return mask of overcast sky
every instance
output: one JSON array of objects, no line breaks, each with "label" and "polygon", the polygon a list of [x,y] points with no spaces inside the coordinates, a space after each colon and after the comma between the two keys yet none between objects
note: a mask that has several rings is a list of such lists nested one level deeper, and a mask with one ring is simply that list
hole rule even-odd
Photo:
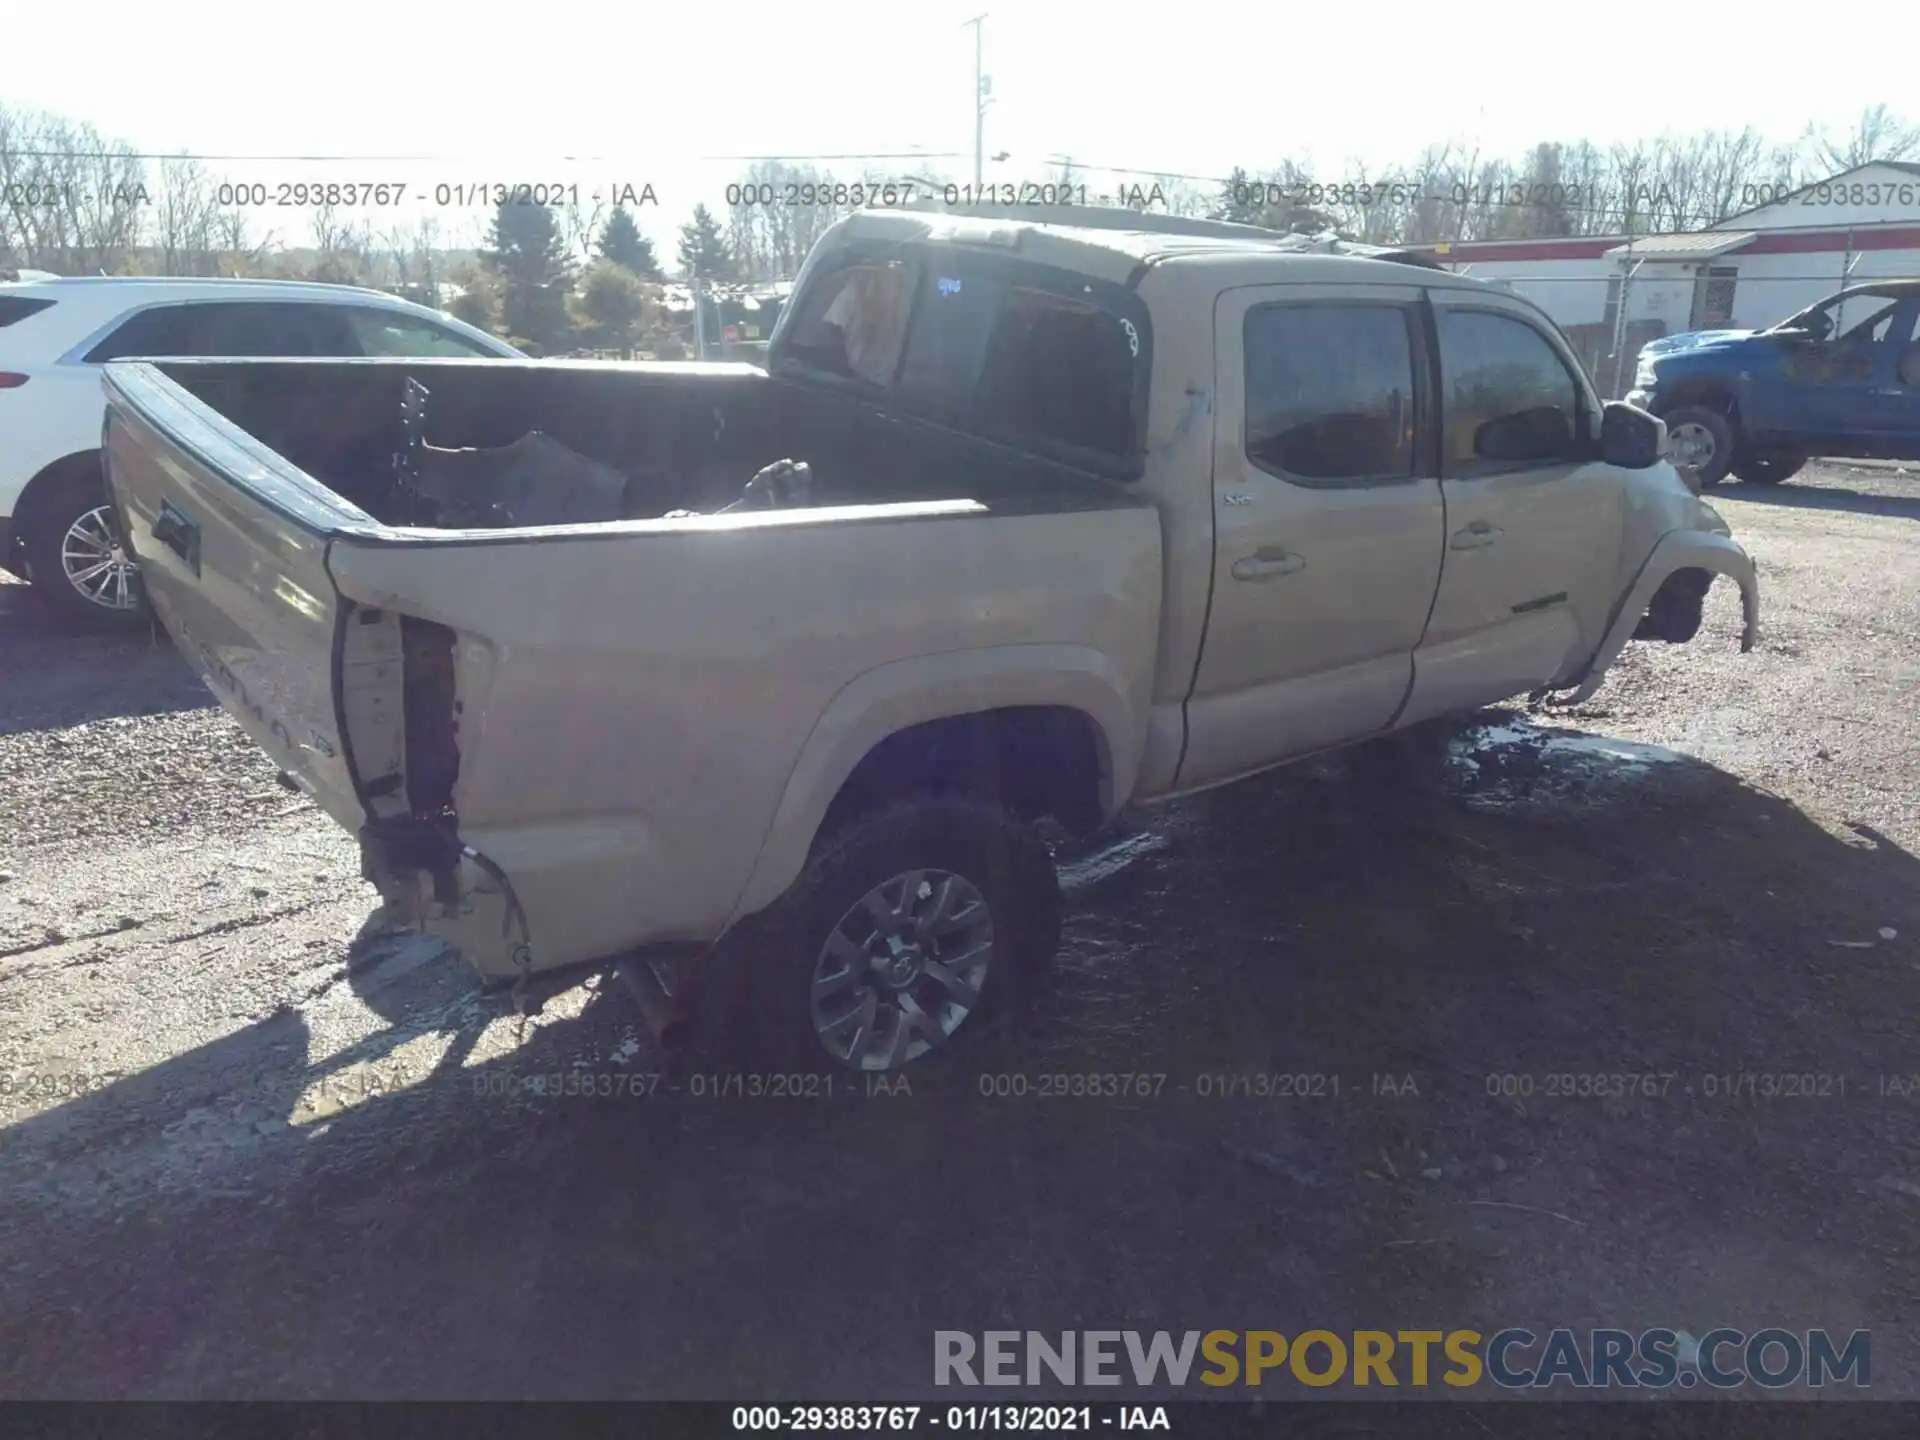
[{"label": "overcast sky", "polygon": [[[668,258],[672,233],[697,199],[715,200],[749,155],[819,156],[882,151],[958,152],[945,171],[962,180],[972,171],[973,38],[962,22],[986,8],[985,61],[993,86],[986,149],[1012,152],[988,177],[1035,178],[1062,153],[1082,164],[1212,175],[1309,155],[1321,178],[1341,179],[1355,162],[1374,175],[1437,141],[1509,155],[1540,139],[1609,141],[1747,124],[1785,142],[1811,122],[1845,126],[1876,99],[1913,112],[1890,70],[1859,62],[1859,35],[1883,33],[1893,54],[1920,38],[1920,5],[1874,0],[1848,8],[1844,35],[1822,40],[1810,27],[1733,8],[1715,25],[1671,11],[1590,10],[1493,0],[1476,5],[1254,5],[1205,0],[1139,7],[1041,0],[905,4],[890,0],[819,0],[803,5],[577,7],[330,0],[319,6],[89,6],[81,32],[56,8],[38,33],[9,20],[0,100],[81,117],[145,150],[221,155],[450,156],[448,163],[209,161],[233,179],[405,180],[418,198],[439,182],[570,180],[586,189],[651,183],[661,204],[639,218]],[[872,161],[877,168],[926,169],[907,161]],[[286,216],[262,221],[294,240]],[[564,155],[608,157],[567,167]]]}]

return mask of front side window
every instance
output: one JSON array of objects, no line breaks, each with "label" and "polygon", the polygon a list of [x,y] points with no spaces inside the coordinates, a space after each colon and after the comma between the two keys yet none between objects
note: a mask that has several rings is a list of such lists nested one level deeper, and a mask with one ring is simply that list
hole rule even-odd
[{"label": "front side window", "polygon": [[357,353],[351,333],[339,312],[331,306],[294,302],[237,302],[189,307],[195,314],[197,348],[191,353],[211,357],[249,358],[348,357]]},{"label": "front side window", "polygon": [[354,307],[344,311],[361,355],[373,357],[428,358],[439,357],[462,358],[497,358],[496,353],[447,328],[413,315],[369,307]]},{"label": "front side window", "polygon": [[1560,355],[1537,328],[1513,316],[1484,311],[1446,309],[1438,316],[1441,369],[1444,382],[1442,457],[1448,475],[1491,466],[1584,459],[1585,409],[1580,386]]},{"label": "front side window", "polygon": [[1407,309],[1387,304],[1330,304],[1271,305],[1250,311],[1245,319],[1245,447],[1248,458],[1260,468],[1295,482],[1338,484],[1411,478],[1413,469],[1413,350]]}]

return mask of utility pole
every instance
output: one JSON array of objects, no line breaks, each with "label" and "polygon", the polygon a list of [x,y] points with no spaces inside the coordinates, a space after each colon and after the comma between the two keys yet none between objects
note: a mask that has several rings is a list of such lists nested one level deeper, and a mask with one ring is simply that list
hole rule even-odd
[{"label": "utility pole", "polygon": [[972,26],[975,31],[975,125],[973,185],[977,197],[983,183],[984,137],[984,114],[989,102],[990,82],[983,69],[983,22],[988,16],[984,13],[963,23],[963,27]]}]

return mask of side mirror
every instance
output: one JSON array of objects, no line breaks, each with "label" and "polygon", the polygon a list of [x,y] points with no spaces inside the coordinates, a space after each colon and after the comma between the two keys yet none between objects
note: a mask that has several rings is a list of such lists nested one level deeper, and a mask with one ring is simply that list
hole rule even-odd
[{"label": "side mirror", "polygon": [[1649,468],[1660,460],[1666,449],[1667,437],[1664,421],[1648,412],[1622,402],[1610,401],[1603,405],[1599,444],[1601,459],[1607,464],[1629,469]]}]

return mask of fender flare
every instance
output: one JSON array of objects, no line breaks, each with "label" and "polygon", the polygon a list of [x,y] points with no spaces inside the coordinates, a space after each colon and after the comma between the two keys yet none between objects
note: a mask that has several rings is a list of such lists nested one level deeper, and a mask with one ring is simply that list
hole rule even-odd
[{"label": "fender flare", "polygon": [[770,904],[799,877],[830,804],[865,756],[886,737],[922,723],[1016,706],[1063,707],[1079,711],[1091,721],[1100,760],[1103,814],[1112,815],[1132,793],[1143,748],[1146,695],[1135,695],[1113,660],[1091,647],[1066,644],[1018,644],[945,652],[890,662],[864,672],[841,689],[812,728],[795,762],[728,926]]},{"label": "fender flare", "polygon": [[1656,544],[1615,610],[1606,636],[1588,666],[1578,689],[1561,703],[1576,706],[1592,696],[1604,680],[1607,671],[1631,637],[1657,590],[1671,574],[1684,569],[1700,569],[1733,578],[1741,590],[1743,613],[1742,653],[1751,652],[1759,637],[1759,596],[1755,566],[1745,551],[1732,537],[1708,531],[1685,530],[1668,532]]}]

